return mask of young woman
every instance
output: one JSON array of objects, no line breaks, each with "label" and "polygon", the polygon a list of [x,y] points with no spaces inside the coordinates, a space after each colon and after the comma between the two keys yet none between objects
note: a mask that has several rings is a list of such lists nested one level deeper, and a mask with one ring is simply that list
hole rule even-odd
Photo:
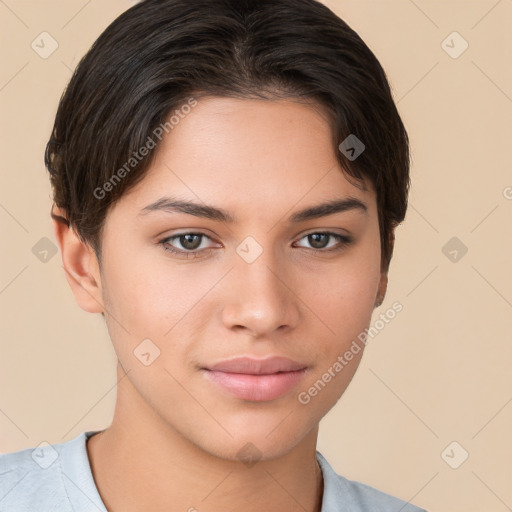
[{"label": "young woman", "polygon": [[117,401],[112,425],[101,431],[87,431],[70,441],[0,456],[0,510],[145,512],[242,510],[255,512],[420,511],[418,507],[338,475],[316,448],[319,423],[345,391],[359,364],[372,311],[384,298],[396,227],[405,217],[409,181],[409,140],[393,101],[383,68],[358,35],[324,5],[313,0],[144,0],[125,12],[104,31],[78,66],[60,103],[45,157],[54,193],[53,223],[67,279],[82,310],[103,315],[118,359]]}]

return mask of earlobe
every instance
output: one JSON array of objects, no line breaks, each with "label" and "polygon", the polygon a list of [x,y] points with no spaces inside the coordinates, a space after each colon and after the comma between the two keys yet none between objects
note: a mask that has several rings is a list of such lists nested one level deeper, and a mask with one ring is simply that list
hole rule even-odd
[{"label": "earlobe", "polygon": [[83,243],[67,221],[65,213],[59,208],[54,206],[51,211],[54,235],[61,251],[62,263],[67,280],[72,290],[78,305],[84,310],[91,313],[100,313],[104,311],[99,266],[93,249]]}]

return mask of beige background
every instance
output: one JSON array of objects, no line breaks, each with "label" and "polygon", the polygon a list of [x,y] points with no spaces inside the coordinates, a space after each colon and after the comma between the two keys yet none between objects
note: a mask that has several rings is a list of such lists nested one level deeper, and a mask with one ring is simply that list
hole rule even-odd
[{"label": "beige background", "polygon": [[[374,319],[398,299],[405,309],[369,342],[361,367],[345,395],[323,421],[318,447],[338,472],[437,512],[500,512],[512,509],[512,379],[510,370],[512,359],[512,181],[510,144],[512,133],[511,0],[452,1],[428,0],[330,0],[325,2],[353,27],[376,54],[388,74],[412,144],[412,188],[406,221],[398,230],[387,298]],[[118,0],[47,0],[43,1],[1,0],[0,5],[1,56],[0,97],[2,166],[0,196],[1,256],[0,287],[0,452],[6,452],[34,446],[44,440],[53,443],[67,441],[85,430],[103,429],[111,420],[115,396],[115,358],[102,318],[79,310],[67,284],[58,253],[41,262],[31,250],[43,236],[54,241],[49,214],[51,204],[49,180],[43,164],[43,153],[59,98],[77,62],[102,30],[133,2]],[[43,30],[50,33],[60,47],[45,60],[30,47]],[[456,30],[470,46],[457,58],[450,57],[440,44]],[[442,248],[454,236],[469,249],[455,262],[446,257]],[[470,456],[457,470],[450,467],[440,455],[453,440],[462,445],[444,458],[454,463],[465,449]],[[462,40],[448,38],[452,53],[460,49]]]}]

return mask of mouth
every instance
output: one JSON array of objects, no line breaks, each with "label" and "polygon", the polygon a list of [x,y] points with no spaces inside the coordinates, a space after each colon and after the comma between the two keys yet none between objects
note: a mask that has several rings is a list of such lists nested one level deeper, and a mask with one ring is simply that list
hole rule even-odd
[{"label": "mouth", "polygon": [[264,402],[274,400],[288,393],[299,384],[307,370],[307,366],[287,358],[275,357],[261,360],[245,357],[220,362],[208,368],[203,368],[205,377],[230,395],[243,400],[258,402]]}]

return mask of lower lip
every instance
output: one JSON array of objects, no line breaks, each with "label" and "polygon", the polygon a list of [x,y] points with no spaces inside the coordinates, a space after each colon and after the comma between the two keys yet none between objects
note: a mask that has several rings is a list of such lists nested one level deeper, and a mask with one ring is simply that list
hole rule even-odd
[{"label": "lower lip", "polygon": [[264,375],[252,375],[246,374],[228,373],[220,371],[208,370],[205,373],[206,377],[213,381],[234,396],[240,399],[259,402],[274,400],[284,395],[296,386],[302,378],[306,371],[306,368],[301,370]]}]

